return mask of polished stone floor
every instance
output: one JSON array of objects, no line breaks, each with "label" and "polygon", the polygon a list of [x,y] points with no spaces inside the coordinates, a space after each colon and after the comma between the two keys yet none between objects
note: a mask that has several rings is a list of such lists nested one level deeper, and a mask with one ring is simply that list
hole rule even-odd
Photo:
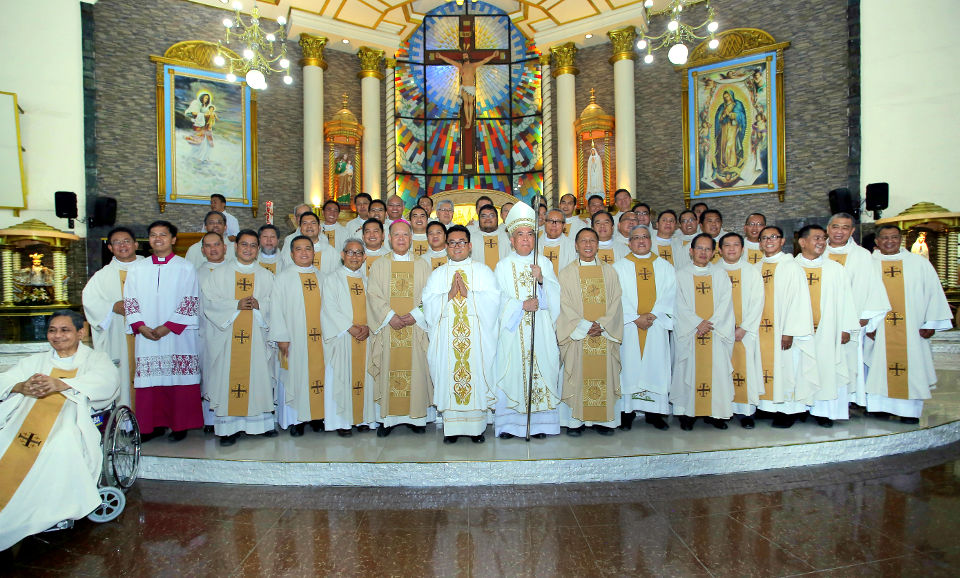
[{"label": "polished stone floor", "polygon": [[924,452],[828,466],[774,470],[757,473],[604,484],[420,489],[388,488],[298,488],[141,481],[131,491],[127,508],[117,521],[99,526],[83,519],[74,529],[28,538],[13,550],[0,554],[0,574],[22,576],[65,574],[105,576],[361,576],[608,576],[785,576],[819,572],[837,576],[957,576],[960,572],[960,449],[960,443]]}]

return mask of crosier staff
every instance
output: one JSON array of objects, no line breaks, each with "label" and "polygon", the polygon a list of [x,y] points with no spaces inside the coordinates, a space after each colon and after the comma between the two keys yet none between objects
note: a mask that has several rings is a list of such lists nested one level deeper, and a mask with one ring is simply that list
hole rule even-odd
[{"label": "crosier staff", "polygon": [[[528,376],[526,435],[525,440],[529,443],[531,436],[530,432],[531,430],[532,396],[534,365],[535,333],[536,310],[530,312],[531,318],[531,333],[530,358]],[[539,214],[540,196],[538,194],[534,196],[533,208],[534,212],[534,236],[533,259],[533,265],[537,266],[538,256],[539,234]],[[532,278],[532,292],[531,299],[537,296],[536,289],[537,283],[535,278]]]}]

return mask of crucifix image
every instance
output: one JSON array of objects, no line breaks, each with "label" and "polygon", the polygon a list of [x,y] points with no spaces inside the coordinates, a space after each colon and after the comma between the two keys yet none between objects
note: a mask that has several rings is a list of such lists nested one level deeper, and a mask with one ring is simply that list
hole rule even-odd
[{"label": "crucifix image", "polygon": [[497,52],[493,52],[478,62],[471,62],[469,52],[463,52],[461,61],[452,60],[441,53],[438,54],[438,58],[457,69],[460,77],[460,91],[464,129],[469,129],[473,127],[475,113],[476,93],[476,70],[496,57]]}]

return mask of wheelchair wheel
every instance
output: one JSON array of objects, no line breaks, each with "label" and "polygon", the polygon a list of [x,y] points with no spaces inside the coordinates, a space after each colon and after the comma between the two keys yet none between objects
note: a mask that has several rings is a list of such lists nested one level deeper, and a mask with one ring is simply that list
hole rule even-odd
[{"label": "wheelchair wheel", "polygon": [[112,412],[106,428],[103,443],[104,454],[103,473],[106,485],[118,487],[125,491],[133,485],[138,475],[141,452],[141,442],[139,426],[135,416],[127,406],[119,406]]},{"label": "wheelchair wheel", "polygon": [[125,506],[125,497],[123,491],[117,487],[107,486],[99,488],[101,504],[91,513],[86,517],[90,520],[97,523],[103,523],[111,521],[117,518],[123,510]]}]

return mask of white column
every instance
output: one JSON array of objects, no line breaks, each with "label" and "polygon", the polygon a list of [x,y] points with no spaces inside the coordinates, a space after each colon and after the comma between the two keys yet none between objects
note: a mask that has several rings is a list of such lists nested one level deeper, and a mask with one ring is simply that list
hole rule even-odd
[{"label": "white column", "polygon": [[380,123],[381,104],[380,97],[380,82],[384,77],[380,70],[380,64],[384,54],[382,50],[377,50],[361,46],[357,54],[361,61],[361,71],[357,74],[361,81],[362,117],[361,121],[364,128],[362,147],[363,160],[362,181],[363,191],[369,193],[374,200],[382,197],[380,176],[382,168],[381,161],[382,133]]},{"label": "white column", "polygon": [[386,137],[385,142],[386,149],[385,153],[386,171],[385,197],[389,197],[396,193],[396,138],[395,115],[395,77],[396,59],[387,57],[385,71],[385,127]]},{"label": "white column", "polygon": [[543,194],[551,202],[553,207],[559,206],[554,183],[553,145],[552,141],[553,129],[553,100],[550,80],[551,76],[550,55],[546,54],[540,56],[541,74],[542,129],[541,150],[543,177]]},{"label": "white column", "polygon": [[577,48],[571,42],[550,49],[555,61],[556,67],[553,72],[557,85],[556,111],[557,125],[557,198],[569,193],[577,195],[576,174],[576,136],[574,132],[574,125],[576,118],[575,92],[578,69],[574,66]]},{"label": "white column", "polygon": [[302,48],[303,57],[300,63],[303,68],[303,161],[304,179],[303,202],[315,206],[321,206],[324,200],[323,165],[324,156],[323,143],[323,76],[327,65],[323,58],[323,50],[327,41],[326,37],[318,37],[302,33],[299,43]]},{"label": "white column", "polygon": [[636,32],[633,25],[625,28],[607,32],[612,42],[613,54],[610,60],[613,64],[614,75],[616,167],[616,180],[617,188],[625,188],[637,199],[638,193],[636,186],[636,136],[634,67]]}]

